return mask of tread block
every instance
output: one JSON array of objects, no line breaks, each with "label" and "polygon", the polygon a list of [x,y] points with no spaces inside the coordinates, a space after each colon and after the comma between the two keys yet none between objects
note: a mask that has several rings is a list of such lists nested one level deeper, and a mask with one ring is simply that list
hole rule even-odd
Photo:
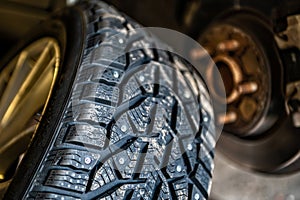
[{"label": "tread block", "polygon": [[92,153],[88,151],[79,150],[73,149],[61,149],[63,150],[52,151],[50,156],[53,164],[72,168],[73,169],[87,171],[91,170],[95,165],[100,156],[99,154]]},{"label": "tread block", "polygon": [[104,143],[106,138],[106,129],[102,127],[96,127],[86,124],[78,124],[74,125],[71,125],[68,130],[66,134],[67,134],[66,137],[65,142],[72,143],[77,143],[87,145],[95,146],[100,148],[100,149],[104,147]]},{"label": "tread block", "polygon": [[51,170],[46,180],[45,185],[48,186],[52,186],[59,187],[63,189],[72,190],[74,191],[83,193],[85,190],[89,176],[85,174],[80,174],[70,170]]},{"label": "tread block", "polygon": [[90,84],[85,84],[82,90],[81,97],[81,99],[84,99],[98,102],[102,102],[103,100],[109,103],[111,102],[116,103],[118,102],[119,96],[119,89],[116,87],[111,86],[101,83],[97,84],[89,83]]}]

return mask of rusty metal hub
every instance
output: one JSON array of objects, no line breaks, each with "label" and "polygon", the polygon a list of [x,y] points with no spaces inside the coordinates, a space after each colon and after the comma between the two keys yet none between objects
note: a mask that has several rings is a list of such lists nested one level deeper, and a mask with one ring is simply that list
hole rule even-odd
[{"label": "rusty metal hub", "polygon": [[[223,121],[226,125],[224,129],[240,136],[246,136],[250,134],[256,134],[251,130],[253,130],[265,113],[266,104],[268,104],[269,93],[270,89],[270,80],[268,68],[264,62],[262,53],[253,40],[253,39],[242,30],[234,26],[227,24],[219,24],[208,29],[201,37],[200,42],[209,52],[213,59],[222,77],[226,92],[227,115],[222,118]],[[215,79],[211,78],[211,83],[210,83],[213,95],[216,99],[220,99],[218,92],[214,90]],[[209,70],[208,75],[212,77],[213,72]]]}]

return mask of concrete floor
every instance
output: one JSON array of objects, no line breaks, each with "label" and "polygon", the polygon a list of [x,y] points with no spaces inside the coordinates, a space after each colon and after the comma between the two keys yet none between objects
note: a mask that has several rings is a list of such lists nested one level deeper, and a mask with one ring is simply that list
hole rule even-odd
[{"label": "concrete floor", "polygon": [[277,177],[247,172],[239,168],[230,161],[225,158],[217,151],[215,161],[215,168],[213,181],[211,195],[211,200],[300,200],[300,172],[296,174],[285,176]]}]

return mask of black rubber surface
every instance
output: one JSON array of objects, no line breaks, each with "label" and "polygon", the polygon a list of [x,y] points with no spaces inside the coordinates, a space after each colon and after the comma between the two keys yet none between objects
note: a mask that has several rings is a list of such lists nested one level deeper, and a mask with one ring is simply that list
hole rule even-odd
[{"label": "black rubber surface", "polygon": [[47,153],[37,170],[24,198],[33,199],[186,199],[207,199],[211,181],[213,165],[214,127],[214,120],[207,110],[212,110],[210,99],[201,78],[193,67],[177,56],[167,51],[146,47],[163,46],[161,42],[142,30],[134,30],[140,26],[127,17],[119,13],[112,8],[101,2],[91,2],[81,7],[86,21],[86,42],[83,59],[74,82],[71,97],[59,126],[54,133],[54,139],[48,147]]}]

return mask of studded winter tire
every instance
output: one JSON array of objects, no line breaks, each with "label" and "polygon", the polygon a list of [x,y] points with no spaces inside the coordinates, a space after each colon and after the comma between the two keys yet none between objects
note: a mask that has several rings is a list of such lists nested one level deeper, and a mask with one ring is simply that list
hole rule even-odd
[{"label": "studded winter tire", "polygon": [[[56,83],[44,113],[30,145],[5,195],[5,199],[177,199],[208,199],[213,167],[214,119],[208,110],[212,110],[211,102],[205,84],[197,70],[184,59],[168,50],[169,48],[135,22],[104,3],[91,1],[68,8],[51,19],[53,28],[61,28],[60,34],[66,33],[61,40],[62,58]],[[48,26],[50,22],[46,22],[41,26]]]}]

